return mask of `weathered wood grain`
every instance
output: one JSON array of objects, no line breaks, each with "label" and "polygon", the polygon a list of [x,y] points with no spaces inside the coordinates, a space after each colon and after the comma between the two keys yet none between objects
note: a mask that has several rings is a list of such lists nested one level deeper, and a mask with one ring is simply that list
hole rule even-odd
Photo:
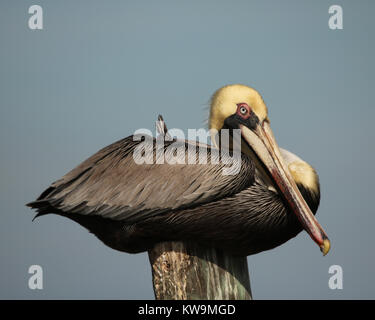
[{"label": "weathered wood grain", "polygon": [[247,261],[246,257],[232,256],[226,253],[216,249],[203,247],[197,244],[177,242],[164,242],[156,245],[153,249],[148,252],[152,270],[155,299],[161,300],[165,299],[172,300],[192,300],[196,299],[211,300],[221,299],[224,300],[247,300],[252,299]]}]

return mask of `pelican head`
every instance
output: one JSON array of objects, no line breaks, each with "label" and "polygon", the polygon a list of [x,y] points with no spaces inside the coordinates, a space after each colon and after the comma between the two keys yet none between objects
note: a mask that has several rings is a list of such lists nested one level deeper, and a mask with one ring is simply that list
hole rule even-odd
[{"label": "pelican head", "polygon": [[[271,129],[267,108],[260,94],[254,89],[244,85],[237,84],[226,86],[216,91],[212,97],[210,109],[209,127],[212,132],[217,132],[225,128],[230,129],[240,129],[242,139],[241,148],[242,152],[252,157],[255,161],[258,167],[265,172],[279,191],[289,208],[297,217],[306,231],[319,246],[324,255],[327,254],[330,248],[330,242],[325,232],[314,216],[299,190],[296,183],[301,183],[306,185],[311,189],[318,188],[319,184],[314,169],[305,162],[296,159],[287,162],[283,156],[277,144]],[[213,143],[215,143],[215,137],[213,137]]]}]

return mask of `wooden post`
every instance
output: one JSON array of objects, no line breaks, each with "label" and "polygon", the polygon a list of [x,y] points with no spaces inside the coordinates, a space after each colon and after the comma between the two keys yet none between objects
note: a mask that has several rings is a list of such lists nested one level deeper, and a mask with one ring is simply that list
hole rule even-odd
[{"label": "wooden post", "polygon": [[195,299],[210,300],[218,299],[227,300],[248,300],[252,299],[247,261],[246,257],[233,256],[216,249],[203,247],[197,244],[177,242],[164,242],[156,245],[153,249],[148,252],[152,269],[154,293],[157,300],[191,300]]}]

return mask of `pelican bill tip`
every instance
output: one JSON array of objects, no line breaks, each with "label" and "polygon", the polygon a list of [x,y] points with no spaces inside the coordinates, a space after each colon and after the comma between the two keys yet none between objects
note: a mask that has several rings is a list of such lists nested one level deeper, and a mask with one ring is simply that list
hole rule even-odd
[{"label": "pelican bill tip", "polygon": [[323,243],[320,247],[320,249],[323,254],[324,257],[330,250],[331,245],[330,244],[330,240],[327,238],[326,237],[323,241]]}]

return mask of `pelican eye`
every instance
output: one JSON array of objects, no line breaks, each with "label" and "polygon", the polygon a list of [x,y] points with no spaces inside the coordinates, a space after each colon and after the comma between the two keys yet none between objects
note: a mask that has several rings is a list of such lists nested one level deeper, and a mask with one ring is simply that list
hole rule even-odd
[{"label": "pelican eye", "polygon": [[247,113],[247,109],[246,108],[242,106],[241,108],[240,106],[240,113],[244,115]]}]

